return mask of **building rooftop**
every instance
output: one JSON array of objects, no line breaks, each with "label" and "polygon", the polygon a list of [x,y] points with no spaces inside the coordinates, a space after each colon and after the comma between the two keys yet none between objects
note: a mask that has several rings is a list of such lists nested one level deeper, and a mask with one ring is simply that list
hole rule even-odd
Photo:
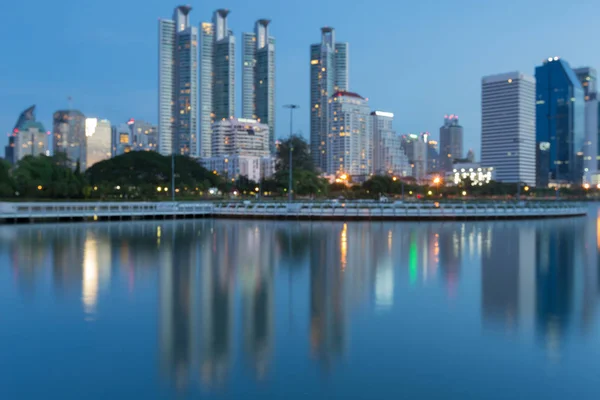
[{"label": "building rooftop", "polygon": [[334,93],[332,97],[340,97],[344,96],[345,97],[350,97],[359,98],[364,100],[364,98],[358,94],[353,92],[343,91],[336,91],[338,92]]}]

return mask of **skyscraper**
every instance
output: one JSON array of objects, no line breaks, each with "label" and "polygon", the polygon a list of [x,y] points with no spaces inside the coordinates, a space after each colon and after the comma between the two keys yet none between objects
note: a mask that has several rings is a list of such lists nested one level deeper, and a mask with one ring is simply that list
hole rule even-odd
[{"label": "skyscraper", "polygon": [[99,120],[96,118],[86,118],[85,125],[87,156],[87,166],[88,168],[99,162],[110,158],[112,153],[111,146],[111,125],[109,120]]},{"label": "skyscraper", "polygon": [[45,155],[49,155],[48,135],[41,123],[36,121],[28,120],[21,124],[18,131],[14,137],[14,163],[18,163],[23,158],[28,155],[32,156]]},{"label": "skyscraper", "polygon": [[438,149],[438,142],[434,140],[429,140],[428,144],[427,153],[427,173],[432,174],[430,173],[435,173],[439,172],[440,157]]},{"label": "skyscraper", "polygon": [[216,121],[233,117],[235,113],[235,39],[232,32],[228,29],[227,22],[229,10],[221,9],[214,12],[212,23],[201,23],[200,38],[200,86],[201,90],[200,101],[201,105],[200,116],[200,157],[211,157],[212,141],[212,124]]},{"label": "skyscraper", "polygon": [[67,166],[75,169],[78,163],[81,171],[85,170],[87,166],[87,144],[85,132],[85,118],[84,114],[77,110],[61,110],[55,112],[53,118],[54,152],[55,155],[62,153],[67,157]]},{"label": "skyscraper", "polygon": [[403,135],[401,139],[402,141],[402,146],[411,164],[412,171],[412,175],[418,182],[422,182],[425,180],[427,173],[427,164],[429,133],[422,133],[420,136],[416,134]]},{"label": "skyscraper", "polygon": [[328,113],[333,117],[329,119],[329,129],[330,134],[327,140],[327,167],[324,171],[330,174],[350,174],[356,181],[365,180],[373,171],[373,132],[371,125],[370,110],[366,99],[355,93],[338,91],[332,96],[331,101],[328,105]]},{"label": "skyscraper", "polygon": [[311,57],[310,64],[310,78],[311,82],[310,93],[310,108],[311,122],[310,140],[311,154],[316,167],[325,172],[328,168],[327,162],[328,158],[327,150],[329,118],[328,111],[328,104],[333,94],[339,91],[343,92],[349,90],[349,43],[336,43],[335,38],[335,32],[333,28],[325,27],[321,29],[321,43],[311,45],[310,52]]},{"label": "skyscraper", "polygon": [[494,167],[497,181],[515,183],[520,182],[535,186],[535,138],[536,134],[535,105],[535,99],[536,81],[534,77],[518,72],[511,72],[482,78],[482,138],[481,161],[482,167]]},{"label": "skyscraper", "polygon": [[400,138],[393,129],[393,122],[394,114],[389,112],[375,111],[371,113],[373,136],[373,170],[376,175],[392,175],[400,177],[409,176],[411,173],[410,165],[407,157],[402,147]]},{"label": "skyscraper", "polygon": [[440,129],[440,167],[443,172],[449,172],[453,170],[453,164],[455,159],[462,159],[463,155],[463,128],[459,123],[458,116],[454,115],[446,115],[444,119],[444,124]]},{"label": "skyscraper", "polygon": [[159,20],[159,152],[164,155],[174,152],[185,155],[198,156],[197,124],[198,112],[197,88],[198,52],[198,29],[190,25],[189,14],[191,10],[191,6],[180,6],[175,9],[172,21],[164,19]]},{"label": "skyscraper", "polygon": [[567,62],[555,57],[544,61],[543,65],[536,67],[536,126],[537,158],[537,186],[546,187],[549,183],[564,184],[577,184],[581,183],[583,168],[584,127],[585,113],[584,92],[579,80]]},{"label": "skyscraper", "polygon": [[270,134],[270,150],[274,152],[275,140],[275,39],[269,35],[269,20],[262,19],[256,22],[255,33],[244,33],[242,44],[243,63],[242,68],[242,117],[246,119],[256,119],[269,126]]},{"label": "skyscraper", "polygon": [[18,161],[15,157],[16,153],[15,148],[16,146],[17,136],[22,126],[27,122],[31,122],[35,121],[35,104],[25,110],[20,114],[18,119],[14,127],[12,132],[10,134],[7,146],[5,148],[5,160],[12,164],[16,163]]},{"label": "skyscraper", "polygon": [[600,134],[600,110],[597,89],[597,73],[594,68],[586,67],[574,69],[574,70],[583,88],[585,105],[585,123],[584,132],[585,130],[584,153],[584,178],[587,183],[592,182],[592,176],[596,175],[598,171],[600,162],[599,156],[600,154],[600,141],[597,139]]}]

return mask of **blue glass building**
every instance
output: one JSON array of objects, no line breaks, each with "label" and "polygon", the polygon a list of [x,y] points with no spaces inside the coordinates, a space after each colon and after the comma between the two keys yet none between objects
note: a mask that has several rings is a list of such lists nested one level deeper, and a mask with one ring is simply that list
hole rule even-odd
[{"label": "blue glass building", "polygon": [[536,68],[536,140],[537,144],[536,165],[537,187],[547,187],[550,183],[561,184],[577,184],[581,183],[583,172],[583,157],[585,112],[584,91],[576,75],[566,61],[554,57],[544,61],[543,65]]}]

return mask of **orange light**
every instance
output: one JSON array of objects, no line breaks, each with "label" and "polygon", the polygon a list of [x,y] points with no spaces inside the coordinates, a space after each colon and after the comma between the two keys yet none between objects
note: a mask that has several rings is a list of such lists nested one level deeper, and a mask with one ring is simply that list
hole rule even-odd
[{"label": "orange light", "polygon": [[340,176],[340,179],[343,180],[347,180],[348,178],[349,177],[345,174],[344,174]]},{"label": "orange light", "polygon": [[397,177],[394,176],[393,179],[393,181],[397,181]]},{"label": "orange light", "polygon": [[437,185],[437,183],[438,185],[441,181],[439,177],[435,177],[433,181],[433,183]]},{"label": "orange light", "polygon": [[590,189],[590,184],[587,183],[583,185],[584,189],[586,190]]}]

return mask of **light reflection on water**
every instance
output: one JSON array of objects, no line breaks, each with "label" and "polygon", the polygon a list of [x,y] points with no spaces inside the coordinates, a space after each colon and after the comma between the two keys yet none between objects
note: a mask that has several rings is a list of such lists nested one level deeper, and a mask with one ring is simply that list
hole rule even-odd
[{"label": "light reflection on water", "polygon": [[[73,398],[117,398],[129,392],[147,398],[210,396],[329,397],[389,398],[395,395],[418,396],[504,398],[527,387],[531,395],[553,398],[568,386],[585,399],[594,386],[586,377],[599,371],[594,363],[599,351],[598,325],[600,212],[593,208],[589,218],[542,221],[461,223],[294,223],[259,221],[172,221],[0,227],[0,322],[9,329],[0,330],[0,369],[11,372],[0,378],[0,392],[11,398],[34,398],[40,394],[73,393]],[[121,372],[105,375],[99,371],[113,368]],[[498,382],[497,368],[504,368],[505,376]],[[399,373],[406,377],[401,388],[397,386]]]}]

